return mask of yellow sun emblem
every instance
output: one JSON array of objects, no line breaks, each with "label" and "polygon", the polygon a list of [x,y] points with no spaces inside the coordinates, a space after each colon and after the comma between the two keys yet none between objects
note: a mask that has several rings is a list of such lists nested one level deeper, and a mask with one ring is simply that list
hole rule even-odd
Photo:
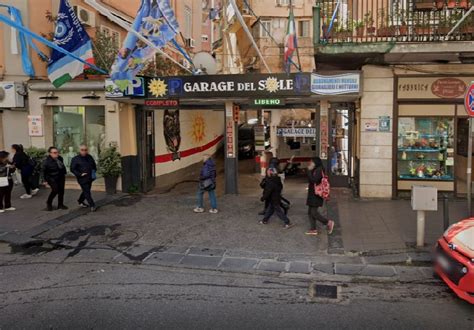
[{"label": "yellow sun emblem", "polygon": [[279,90],[279,86],[277,78],[273,77],[268,77],[266,80],[266,82],[265,87],[268,92],[271,93],[277,92]]},{"label": "yellow sun emblem", "polygon": [[192,123],[192,128],[191,135],[194,142],[198,143],[203,141],[206,135],[205,132],[206,128],[206,124],[204,118],[201,114],[196,114],[193,116]]},{"label": "yellow sun emblem", "polygon": [[149,92],[155,97],[162,97],[166,95],[168,86],[167,85],[164,80],[158,79],[154,79],[150,81],[149,86]]}]

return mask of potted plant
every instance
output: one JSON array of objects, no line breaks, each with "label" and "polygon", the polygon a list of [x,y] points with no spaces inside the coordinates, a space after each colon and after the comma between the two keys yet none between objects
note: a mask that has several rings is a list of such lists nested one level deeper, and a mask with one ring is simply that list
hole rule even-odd
[{"label": "potted plant", "polygon": [[118,178],[122,172],[121,159],[121,155],[117,151],[116,146],[112,145],[102,151],[99,157],[98,166],[98,171],[100,175],[104,177],[106,193],[110,195],[117,193],[117,184]]},{"label": "potted plant", "polygon": [[361,38],[364,37],[365,28],[365,24],[364,20],[354,20],[352,25],[356,32],[356,34],[357,38]]},{"label": "potted plant", "polygon": [[438,34],[443,35],[445,35],[451,30],[452,26],[451,18],[449,17],[441,17],[439,21],[439,24],[437,30]]},{"label": "potted plant", "polygon": [[43,148],[31,147],[26,149],[25,150],[26,154],[34,161],[35,165],[31,179],[31,183],[33,187],[39,187],[41,180],[42,164],[44,160],[47,156],[47,150]]},{"label": "potted plant", "polygon": [[353,32],[351,24],[347,24],[346,26],[341,25],[336,27],[336,38],[342,41],[348,41],[352,36],[352,32]]},{"label": "potted plant", "polygon": [[468,9],[469,5],[469,4],[468,0],[459,0],[458,8],[467,9]]},{"label": "potted plant", "polygon": [[389,15],[386,11],[386,9],[382,9],[379,11],[379,15],[380,21],[379,26],[377,30],[377,36],[380,37],[389,37],[394,36],[396,28],[390,23],[393,21],[393,16]]},{"label": "potted plant", "polygon": [[472,14],[471,16],[465,19],[460,28],[461,33],[464,34],[474,34],[474,19]]},{"label": "potted plant", "polygon": [[374,21],[373,16],[371,11],[368,11],[364,16],[364,23],[366,27],[367,36],[368,35],[374,35],[376,31],[376,29],[374,25]]},{"label": "potted plant", "polygon": [[456,0],[448,0],[447,4],[447,8],[452,9],[456,8]]},{"label": "potted plant", "polygon": [[443,9],[445,4],[445,0],[436,0],[435,2],[435,6],[437,10],[441,10]]}]

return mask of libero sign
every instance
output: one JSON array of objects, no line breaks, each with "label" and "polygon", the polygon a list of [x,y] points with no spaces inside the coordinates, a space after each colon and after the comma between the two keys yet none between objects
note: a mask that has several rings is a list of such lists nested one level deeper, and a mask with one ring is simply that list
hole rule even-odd
[{"label": "libero sign", "polygon": [[310,88],[311,78],[309,73],[295,73],[291,74],[256,74],[234,75],[208,75],[188,76],[160,77],[152,78],[147,81],[147,98],[206,98],[239,97],[260,98],[265,97],[269,98],[285,96],[306,96],[311,94]]}]

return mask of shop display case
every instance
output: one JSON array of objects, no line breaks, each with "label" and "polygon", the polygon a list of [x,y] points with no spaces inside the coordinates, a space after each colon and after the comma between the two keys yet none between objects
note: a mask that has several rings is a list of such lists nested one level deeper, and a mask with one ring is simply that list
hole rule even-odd
[{"label": "shop display case", "polygon": [[413,117],[401,117],[399,120],[398,141],[397,162],[398,180],[423,180],[454,181],[454,122],[452,118],[438,117],[421,118]]}]

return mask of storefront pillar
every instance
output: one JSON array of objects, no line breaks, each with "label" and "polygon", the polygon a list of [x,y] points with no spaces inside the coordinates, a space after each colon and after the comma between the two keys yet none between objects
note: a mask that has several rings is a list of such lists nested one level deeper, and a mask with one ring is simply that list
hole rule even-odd
[{"label": "storefront pillar", "polygon": [[226,102],[225,105],[225,173],[225,194],[238,194],[238,163],[237,150],[238,140],[237,128],[236,123],[234,119],[234,102]]}]

